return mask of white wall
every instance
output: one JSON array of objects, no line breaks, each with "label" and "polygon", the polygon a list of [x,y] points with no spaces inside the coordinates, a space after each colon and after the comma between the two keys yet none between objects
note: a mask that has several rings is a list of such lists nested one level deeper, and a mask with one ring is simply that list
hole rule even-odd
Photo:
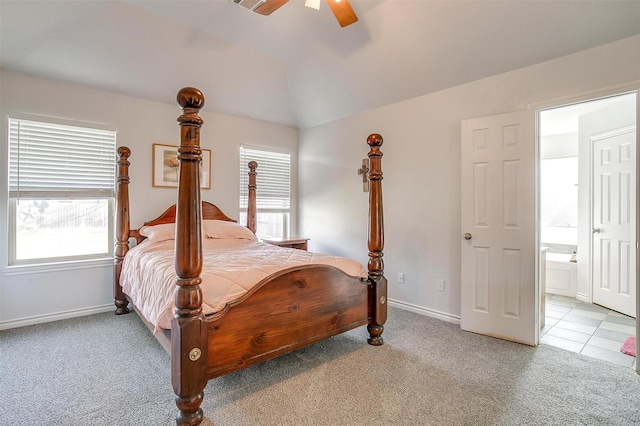
[{"label": "white wall", "polygon": [[[351,256],[367,264],[367,195],[361,192],[361,181],[356,172],[367,152],[366,137],[374,131],[385,137],[383,148],[384,194],[386,230],[385,261],[391,299],[409,309],[455,321],[460,311],[460,121],[469,118],[525,109],[529,104],[578,94],[640,79],[640,40],[638,36],[608,45],[381,108],[303,131],[300,137],[298,190],[300,234],[309,237],[312,250]],[[78,86],[2,72],[0,76],[1,145],[0,160],[4,171],[7,167],[6,116],[15,112],[106,124],[118,128],[118,144],[131,147],[131,204],[132,226],[137,227],[146,219],[159,213],[175,199],[175,190],[151,187],[151,143],[177,144],[179,134],[176,122],[179,110],[171,98],[165,105]],[[111,308],[111,267],[103,266],[13,275],[7,275],[7,211],[6,172],[0,178],[0,328],[20,325]],[[296,152],[299,132],[293,128],[243,118],[207,113],[205,104],[203,115],[202,146],[213,150],[212,189],[203,191],[203,198],[216,203],[231,216],[237,216],[238,183],[237,178],[237,150],[241,143],[287,149]],[[446,292],[435,292],[436,279],[446,280]],[[398,272],[405,272],[405,285],[398,285],[395,281]]]},{"label": "white wall", "polygon": [[[175,121],[181,112],[174,99],[168,99],[166,104],[148,101],[83,87],[6,72],[0,74],[1,141],[0,160],[3,170],[7,170],[7,116],[12,113],[20,113],[108,125],[117,128],[117,145],[128,145],[132,149],[130,175],[131,227],[140,227],[145,220],[154,218],[176,201],[176,190],[171,188],[152,188],[152,143],[162,143],[172,145],[179,145],[179,128]],[[7,267],[7,178],[5,172],[0,178],[0,297],[0,329],[109,309],[112,304],[112,261],[99,264],[77,265],[66,268],[49,268],[23,273]],[[292,153],[294,177],[297,172],[296,158],[299,135],[296,128],[249,119],[207,112],[206,102],[201,115],[205,122],[201,132],[201,147],[212,150],[212,188],[202,192],[202,199],[215,203],[230,217],[237,218],[239,190],[238,168],[240,144],[278,148]]]},{"label": "white wall", "polygon": [[572,133],[557,134],[540,137],[540,158],[542,159],[578,156],[578,132],[570,132]]},{"label": "white wall", "polygon": [[[299,189],[301,234],[311,238],[309,249],[350,256],[366,263],[366,221],[367,197],[361,191],[360,179],[356,171],[367,152],[366,137],[373,132],[381,133],[385,140],[382,148],[383,156],[385,219],[385,274],[389,280],[389,298],[406,308],[456,322],[460,314],[460,242],[464,231],[460,229],[460,122],[464,119],[526,109],[532,104],[640,80],[640,37],[634,37],[611,44],[420,97],[305,130],[301,134],[299,157]],[[438,292],[435,288],[437,278],[446,280],[445,292]],[[405,272],[405,285],[396,284],[397,272]],[[362,78],[366,78],[366,70],[362,70]]]}]

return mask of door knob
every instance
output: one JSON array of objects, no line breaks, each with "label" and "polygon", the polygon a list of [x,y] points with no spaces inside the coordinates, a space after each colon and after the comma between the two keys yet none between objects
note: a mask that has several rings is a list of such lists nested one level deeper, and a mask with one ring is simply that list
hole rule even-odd
[{"label": "door knob", "polygon": [[592,231],[593,234],[599,234],[601,230],[599,229],[601,228],[596,228],[594,227]]},{"label": "door knob", "polygon": [[464,235],[464,239],[467,240],[471,240],[472,238],[472,237],[471,233],[465,233]]}]

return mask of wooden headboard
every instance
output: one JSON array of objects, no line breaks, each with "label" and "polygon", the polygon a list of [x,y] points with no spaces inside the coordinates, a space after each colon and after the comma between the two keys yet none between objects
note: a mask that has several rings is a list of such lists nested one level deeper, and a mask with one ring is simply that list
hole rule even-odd
[{"label": "wooden headboard", "polygon": [[[139,229],[130,229],[129,202],[128,186],[130,182],[129,171],[130,164],[128,160],[132,151],[127,147],[118,147],[118,169],[116,190],[117,196],[116,219],[116,259],[121,261],[128,250],[129,238],[135,238],[138,244],[146,238],[139,233]],[[255,235],[256,229],[256,170],[258,166],[254,160],[248,164],[249,173],[247,222],[247,226]],[[226,216],[217,206],[206,201],[202,201],[202,220],[220,220],[238,222]],[[143,227],[176,222],[176,203],[156,218],[144,223]]]},{"label": "wooden headboard", "polygon": [[[220,220],[237,222],[237,221],[228,217],[216,206],[208,202],[204,201],[202,203],[202,220]],[[145,222],[143,226],[150,226],[169,223],[175,223],[176,213],[176,206],[175,204],[164,212],[157,218],[147,222]]]},{"label": "wooden headboard", "polygon": [[[236,222],[237,221],[228,217],[215,205],[205,201],[202,201],[202,220],[218,220]],[[176,205],[174,204],[166,210],[158,217],[144,223],[143,226],[151,226],[170,223],[175,223],[176,219]],[[129,233],[129,238],[135,238],[138,244],[146,238],[139,233],[139,229],[131,229]]]}]

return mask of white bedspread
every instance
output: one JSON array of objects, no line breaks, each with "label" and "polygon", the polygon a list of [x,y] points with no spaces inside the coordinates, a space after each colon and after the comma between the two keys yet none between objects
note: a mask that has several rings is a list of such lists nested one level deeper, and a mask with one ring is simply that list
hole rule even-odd
[{"label": "white bedspread", "polygon": [[[203,313],[208,314],[218,312],[228,303],[241,297],[261,280],[278,271],[286,268],[310,264],[319,264],[335,266],[351,276],[366,277],[366,271],[360,263],[346,258],[317,254],[300,250],[278,247],[262,242],[243,239],[213,239],[203,238],[204,264],[202,273]],[[120,282],[124,291],[147,320],[155,326],[155,331],[165,328],[170,328],[174,310],[175,281],[177,277],[174,264],[174,240],[155,242],[146,240],[127,253],[123,262]]]}]

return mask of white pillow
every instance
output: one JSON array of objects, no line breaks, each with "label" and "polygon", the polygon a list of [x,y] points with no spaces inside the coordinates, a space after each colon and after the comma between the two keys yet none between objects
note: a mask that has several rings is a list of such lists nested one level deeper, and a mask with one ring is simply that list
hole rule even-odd
[{"label": "white pillow", "polygon": [[158,242],[167,240],[171,240],[175,239],[175,223],[166,223],[168,224],[163,224],[151,226],[144,226],[138,231],[141,235],[146,237],[152,242]]},{"label": "white pillow", "polygon": [[203,227],[205,238],[218,239],[245,239],[257,241],[257,238],[253,232],[244,226],[235,222],[218,220],[203,220]]}]

